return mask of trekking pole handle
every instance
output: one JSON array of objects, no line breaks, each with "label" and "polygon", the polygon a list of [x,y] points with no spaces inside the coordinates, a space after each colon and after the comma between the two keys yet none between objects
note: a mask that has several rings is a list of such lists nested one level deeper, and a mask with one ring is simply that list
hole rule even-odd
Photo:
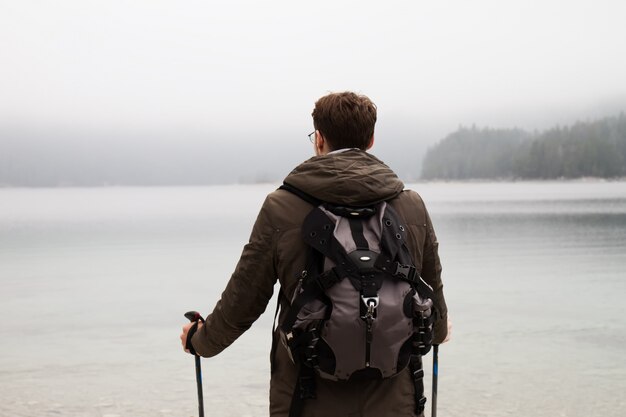
[{"label": "trekking pole handle", "polygon": [[195,311],[189,311],[184,314],[184,316],[191,322],[201,321],[203,322],[204,321],[202,317],[199,312]]},{"label": "trekking pole handle", "polygon": [[[198,401],[198,409],[199,417],[204,417],[204,406],[203,397],[202,380],[201,363],[199,355],[195,355],[195,362],[196,378]],[[183,315],[191,322],[204,322],[204,320],[198,311],[189,311]]]}]

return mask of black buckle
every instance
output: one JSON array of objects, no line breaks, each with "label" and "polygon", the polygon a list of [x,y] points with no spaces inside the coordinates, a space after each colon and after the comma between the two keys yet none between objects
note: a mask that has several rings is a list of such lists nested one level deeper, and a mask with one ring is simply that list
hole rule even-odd
[{"label": "black buckle", "polygon": [[326,204],[326,208],[332,213],[341,217],[350,218],[365,218],[370,217],[376,213],[376,207],[353,207],[337,206],[333,206],[329,204]]},{"label": "black buckle", "polygon": [[333,268],[321,274],[317,277],[316,282],[323,291],[326,291],[340,281],[340,279],[335,270]]},{"label": "black buckle", "polygon": [[315,381],[314,376],[301,376],[299,379],[299,383],[300,399],[315,399],[316,397]]},{"label": "black buckle", "polygon": [[411,282],[416,282],[415,278],[416,274],[416,270],[415,267],[409,265],[405,265],[398,263],[394,275],[403,277],[405,279]]},{"label": "black buckle", "polygon": [[423,378],[424,376],[424,372],[421,368],[413,372],[413,376],[414,380],[419,380]]},{"label": "black buckle", "polygon": [[427,401],[426,397],[422,397],[418,399],[416,399],[416,405],[415,410],[417,415],[421,415],[424,411],[425,409],[425,405]]}]

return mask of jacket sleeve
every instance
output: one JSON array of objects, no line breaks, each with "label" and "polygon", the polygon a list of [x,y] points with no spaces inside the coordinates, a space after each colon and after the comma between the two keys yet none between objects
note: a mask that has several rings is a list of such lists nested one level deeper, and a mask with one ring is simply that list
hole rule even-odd
[{"label": "jacket sleeve", "polygon": [[206,319],[205,325],[192,337],[192,345],[198,354],[205,357],[215,356],[231,344],[252,325],[255,320],[264,312],[273,293],[273,289],[277,276],[274,264],[274,256],[276,249],[276,231],[270,221],[270,215],[268,207],[268,199],[266,199],[254,225],[249,241],[244,247],[241,257],[225,289],[211,314]]},{"label": "jacket sleeve", "polygon": [[434,297],[433,301],[436,312],[436,319],[434,325],[434,333],[433,344],[441,344],[447,335],[447,308],[443,291],[443,284],[441,278],[442,267],[440,261],[438,253],[438,241],[428,212],[426,212],[426,236],[424,250],[422,269],[422,278],[434,289]]}]

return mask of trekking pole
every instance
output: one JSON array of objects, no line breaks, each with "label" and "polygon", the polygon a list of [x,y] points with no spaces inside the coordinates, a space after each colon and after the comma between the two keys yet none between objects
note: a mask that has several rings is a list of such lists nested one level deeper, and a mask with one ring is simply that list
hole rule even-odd
[{"label": "trekking pole", "polygon": [[[195,366],[198,398],[199,417],[204,417],[203,395],[202,382],[201,363],[200,358],[196,353],[195,358]],[[201,315],[195,311],[190,311],[185,313],[185,317],[192,322],[196,322],[202,319]]]},{"label": "trekking pole", "polygon": [[432,402],[431,407],[432,417],[436,417],[437,413],[436,411],[437,405],[437,394],[438,372],[438,351],[439,345],[435,344],[433,347],[433,365],[432,388]]}]

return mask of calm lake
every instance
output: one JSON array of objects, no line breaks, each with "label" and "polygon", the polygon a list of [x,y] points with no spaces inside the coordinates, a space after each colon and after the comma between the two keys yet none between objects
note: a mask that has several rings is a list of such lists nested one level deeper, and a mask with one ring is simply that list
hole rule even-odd
[{"label": "calm lake", "polygon": [[[151,188],[115,187],[102,188],[0,189],[0,416],[133,416],[197,416],[193,357],[183,353],[178,338],[186,310],[197,309],[205,316],[214,306],[234,267],[264,198],[276,185]],[[439,416],[623,417],[626,410],[626,182],[575,181],[571,182],[466,183],[421,183],[408,185],[424,197],[439,238],[445,289],[454,327],[452,341],[440,348]],[[267,416],[270,337],[274,300],[254,327],[216,358],[203,360],[206,416]]]}]

